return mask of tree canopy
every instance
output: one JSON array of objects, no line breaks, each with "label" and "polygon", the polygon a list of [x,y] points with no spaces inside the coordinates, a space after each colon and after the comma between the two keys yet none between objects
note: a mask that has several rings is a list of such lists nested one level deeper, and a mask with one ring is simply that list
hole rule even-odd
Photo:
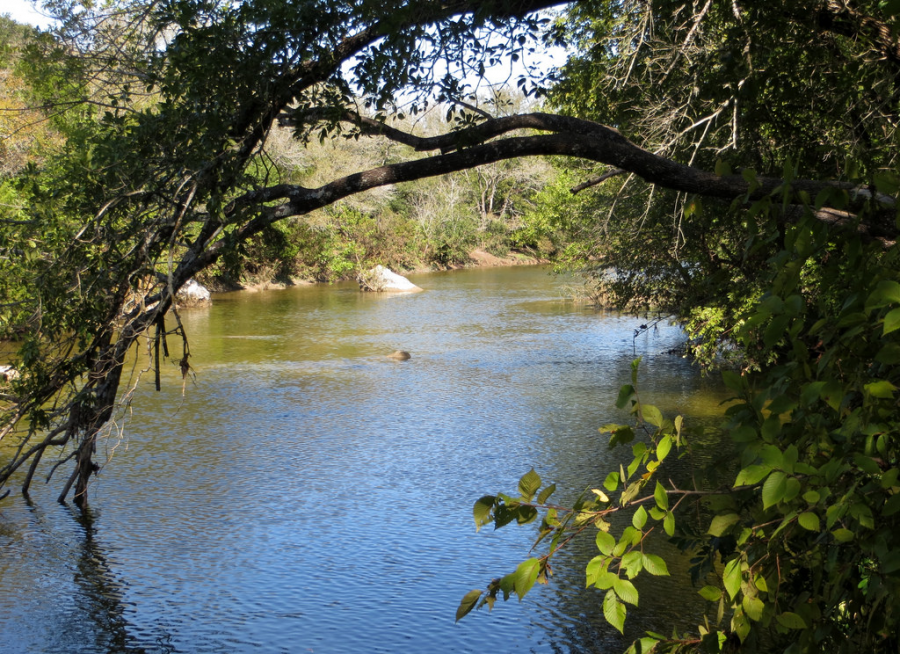
[{"label": "tree canopy", "polygon": [[[123,369],[128,351],[141,345],[158,382],[161,357],[175,356],[186,376],[191,369],[189,341],[173,301],[185,282],[278,221],[307,214],[368,190],[524,157],[553,156],[574,193],[547,193],[541,215],[579,235],[577,259],[620,304],[663,309],[684,320],[696,354],[712,362],[726,350],[738,354],[739,369],[725,374],[736,401],[724,411],[723,443],[734,448],[739,469],[699,477],[694,488],[679,488],[664,479],[665,460],[688,446],[689,427],[681,417],[666,418],[639,394],[638,373],[617,400],[634,414],[635,425],[607,425],[612,445],[630,444],[633,456],[570,508],[548,504],[552,491],[534,471],[521,478],[517,493],[484,496],[475,506],[476,525],[541,522],[538,539],[549,549],[464,599],[459,616],[502,595],[525,595],[536,580],[546,580],[553,555],[576,534],[593,533],[599,553],[586,570],[588,584],[604,591],[603,612],[621,631],[627,606],[639,601],[632,577],[667,573],[666,563],[643,546],[655,523],[698,556],[702,596],[718,604],[718,619],[694,632],[647,636],[634,649],[896,651],[898,561],[897,364],[900,360],[900,281],[897,274],[897,69],[900,64],[895,2],[821,0],[745,6],[740,2],[664,0],[571,2],[555,17],[544,0],[457,2],[119,0],[105,4],[56,0],[47,5],[61,20],[53,35],[36,37],[21,65],[30,78],[30,97],[65,138],[65,144],[13,178],[21,207],[0,222],[0,336],[15,343],[17,376],[2,389],[0,439],[16,439],[16,451],[0,472],[0,485],[27,468],[21,487],[26,494],[46,451],[65,451],[51,469],[73,462],[60,494],[85,505],[97,445],[131,397]],[[369,169],[344,171],[313,189],[291,181],[268,154],[276,126],[289,126],[296,141],[382,138],[406,145],[415,156]],[[465,78],[501,60],[526,60],[545,43],[569,42],[574,50],[558,81],[522,79],[523,89],[548,93],[545,110],[494,116],[470,104]],[[391,118],[420,112],[437,102],[451,109],[445,134],[418,135]]]}]

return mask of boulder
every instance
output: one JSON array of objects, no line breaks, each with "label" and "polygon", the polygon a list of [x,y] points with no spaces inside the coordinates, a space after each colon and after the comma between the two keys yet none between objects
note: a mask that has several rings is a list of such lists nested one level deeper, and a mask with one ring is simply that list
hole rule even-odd
[{"label": "boulder", "polygon": [[180,307],[201,306],[205,306],[211,304],[211,295],[209,290],[191,278],[182,287],[177,294],[177,302]]},{"label": "boulder", "polygon": [[417,292],[423,290],[404,277],[395,273],[380,265],[359,276],[359,282],[361,290],[376,292]]},{"label": "boulder", "polygon": [[411,355],[405,351],[397,350],[391,354],[387,355],[388,358],[402,361],[411,359]]}]

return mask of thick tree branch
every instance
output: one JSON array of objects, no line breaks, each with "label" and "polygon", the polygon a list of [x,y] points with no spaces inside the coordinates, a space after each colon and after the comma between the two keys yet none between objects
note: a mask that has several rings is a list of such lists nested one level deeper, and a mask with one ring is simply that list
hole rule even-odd
[{"label": "thick tree branch", "polygon": [[[458,171],[512,158],[547,155],[568,156],[599,162],[639,176],[649,183],[673,190],[727,200],[744,197],[752,201],[774,194],[784,184],[781,178],[758,177],[752,185],[741,175],[722,176],[657,155],[638,146],[611,128],[582,119],[539,113],[524,114],[489,120],[468,129],[426,139],[416,137],[349,113],[345,117],[370,133],[378,133],[421,150],[425,149],[440,150],[443,154],[381,167],[347,176],[315,189],[310,189],[294,185],[281,185],[248,193],[234,201],[232,211],[284,200],[279,206],[269,206],[239,231],[241,237],[258,232],[264,225],[291,216],[302,215],[354,194],[380,186],[415,180]],[[884,220],[876,220],[865,228],[875,238],[896,238],[894,221],[886,219],[894,210],[894,200],[848,182],[799,179],[792,182],[792,202],[799,202],[801,194],[813,199],[823,190],[846,191],[849,208],[859,208],[871,200],[884,209]],[[539,130],[553,134],[512,137],[491,141],[495,137],[519,129]],[[828,222],[836,224],[831,213]]]}]

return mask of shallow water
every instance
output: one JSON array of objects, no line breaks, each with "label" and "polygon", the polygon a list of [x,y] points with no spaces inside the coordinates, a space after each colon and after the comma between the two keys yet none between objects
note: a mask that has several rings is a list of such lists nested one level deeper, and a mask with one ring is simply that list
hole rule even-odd
[{"label": "shallow water", "polygon": [[[519,477],[533,465],[545,480],[556,482],[560,501],[598,484],[625,454],[609,450],[598,426],[625,417],[613,407],[619,386],[630,381],[630,361],[641,355],[641,392],[668,414],[678,410],[696,424],[716,414],[722,391],[683,360],[665,353],[682,339],[678,329],[665,325],[632,339],[640,319],[598,312],[565,300],[567,281],[538,268],[476,270],[411,276],[427,292],[400,296],[361,294],[349,284],[217,296],[213,308],[183,312],[196,376],[184,385],[174,363],[164,371],[162,393],[153,392],[151,374],[138,379],[134,409],[122,432],[101,448],[110,459],[92,485],[90,521],[54,501],[63,479],[34,489],[31,505],[18,496],[0,502],[0,634],[3,652],[521,652],[616,652],[627,642],[603,621],[601,592],[584,590],[583,562],[592,555],[590,542],[559,560],[552,585],[535,587],[522,603],[513,600],[454,623],[455,610],[464,593],[510,571],[527,556],[536,525],[475,532],[470,509],[480,495],[514,490]],[[641,609],[629,609],[627,635],[663,628],[676,616],[694,625],[706,607],[685,581],[682,562],[641,597]],[[412,352],[412,359],[400,363],[386,358],[395,348]]]}]

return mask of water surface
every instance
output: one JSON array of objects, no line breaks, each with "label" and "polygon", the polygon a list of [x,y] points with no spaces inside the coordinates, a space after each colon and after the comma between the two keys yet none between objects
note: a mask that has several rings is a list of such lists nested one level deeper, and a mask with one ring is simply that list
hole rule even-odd
[{"label": "water surface", "polygon": [[[183,384],[175,363],[166,365],[162,393],[153,392],[152,375],[136,376],[134,412],[100,450],[108,461],[92,486],[90,521],[54,501],[63,479],[35,488],[31,505],[18,496],[0,503],[0,633],[4,652],[74,653],[143,652],[616,652],[627,642],[602,620],[602,593],[584,590],[583,566],[594,545],[587,543],[561,559],[550,587],[536,587],[521,603],[514,600],[454,623],[455,610],[464,593],[510,571],[527,556],[536,525],[475,533],[470,507],[483,494],[514,491],[518,478],[533,466],[545,480],[557,482],[560,501],[599,484],[626,454],[609,451],[598,426],[627,417],[613,408],[618,387],[630,381],[630,361],[639,355],[643,393],[667,413],[681,411],[697,424],[715,413],[722,393],[685,361],[666,352],[682,339],[678,329],[665,325],[633,338],[641,319],[594,311],[566,300],[566,281],[538,268],[476,270],[412,276],[426,292],[399,296],[360,294],[352,284],[220,295],[211,309],[183,312],[196,375]],[[629,613],[628,636],[666,627],[672,619],[701,620],[704,607],[676,563],[672,579],[661,579]],[[396,348],[412,352],[412,360],[398,363],[385,357]]]}]

